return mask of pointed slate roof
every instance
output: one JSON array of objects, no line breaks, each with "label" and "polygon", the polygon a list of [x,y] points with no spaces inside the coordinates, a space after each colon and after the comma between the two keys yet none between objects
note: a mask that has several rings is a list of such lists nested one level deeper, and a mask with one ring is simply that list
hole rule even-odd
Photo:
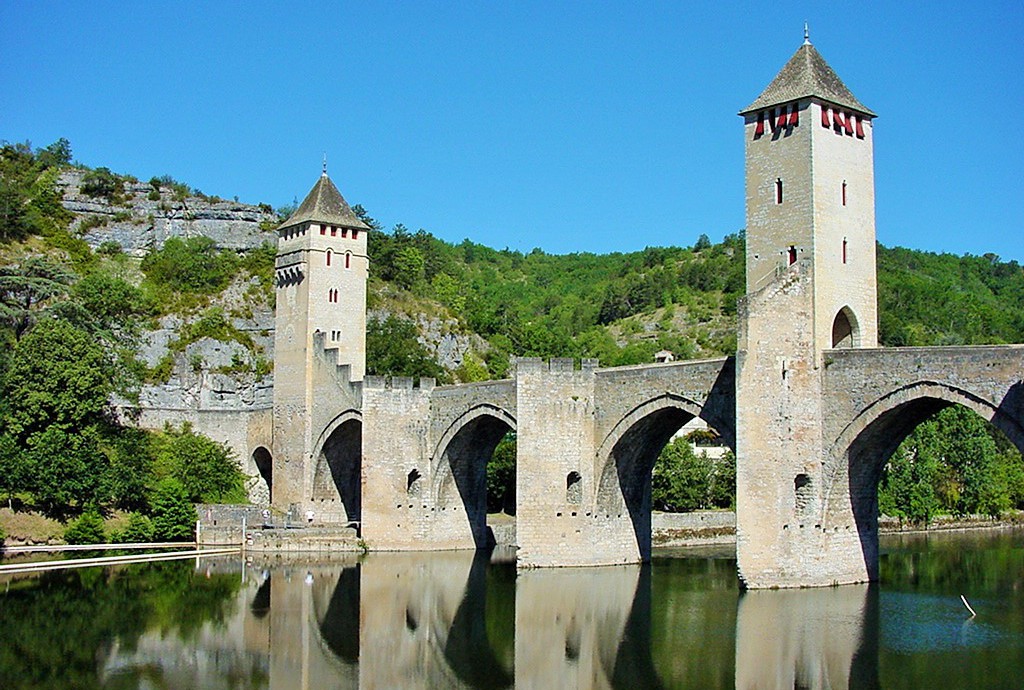
[{"label": "pointed slate roof", "polygon": [[357,229],[369,230],[370,228],[357,217],[325,171],[298,208],[280,227],[287,227],[306,222],[314,222],[337,225]]},{"label": "pointed slate roof", "polygon": [[877,116],[855,97],[809,41],[805,41],[774,79],[754,102],[739,113],[741,115],[812,96],[822,100],[873,117]]}]

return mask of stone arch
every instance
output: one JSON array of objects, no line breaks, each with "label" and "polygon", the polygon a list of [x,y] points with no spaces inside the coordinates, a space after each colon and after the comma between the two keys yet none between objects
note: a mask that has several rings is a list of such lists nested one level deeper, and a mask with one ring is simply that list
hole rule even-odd
[{"label": "stone arch", "polygon": [[[702,406],[686,397],[666,392],[635,407],[620,420],[602,442],[596,457],[598,482],[595,510],[600,514],[618,516],[627,513],[632,524],[641,560],[649,560],[651,547],[651,475],[655,461],[663,448],[677,431],[694,417],[705,418]],[[714,427],[714,420],[706,420]]]},{"label": "stone arch", "polygon": [[486,465],[501,439],[510,431],[516,431],[516,420],[510,413],[498,406],[486,403],[473,407],[455,419],[441,437],[432,456],[433,483],[432,488],[436,509],[441,512],[463,510],[475,544],[479,548],[486,546],[488,541],[486,521]]},{"label": "stone arch", "polygon": [[856,530],[867,575],[870,580],[876,580],[878,575],[877,490],[884,464],[906,438],[919,425],[947,406],[960,405],[973,411],[1004,433],[1013,444],[1024,453],[1024,416],[1005,411],[1001,405],[962,388],[932,381],[918,381],[898,388],[882,396],[867,406],[842,430],[825,455],[823,498],[820,523],[825,533]]},{"label": "stone arch", "polygon": [[[259,446],[251,453],[251,461],[264,485],[266,493],[266,500],[265,502],[268,506],[272,500],[273,493],[273,462],[271,453],[265,446]],[[263,501],[253,501],[259,504],[263,504]]]},{"label": "stone arch", "polygon": [[855,348],[860,346],[861,340],[859,324],[855,314],[849,306],[844,306],[836,315],[833,321],[831,336],[831,348],[836,349]]},{"label": "stone arch", "polygon": [[361,519],[362,423],[360,412],[351,408],[340,414],[327,425],[317,440],[313,456],[316,460],[311,494],[312,508],[316,514],[318,522],[339,523],[358,523]]}]

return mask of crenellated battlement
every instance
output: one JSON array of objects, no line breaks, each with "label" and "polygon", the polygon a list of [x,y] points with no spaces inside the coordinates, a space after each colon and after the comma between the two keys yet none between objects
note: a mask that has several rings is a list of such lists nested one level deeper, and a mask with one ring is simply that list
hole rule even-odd
[{"label": "crenellated battlement", "polygon": [[578,360],[574,358],[552,358],[548,360],[536,357],[521,357],[514,359],[513,366],[515,374],[538,374],[547,373],[560,374],[576,372],[593,372],[598,368],[599,360],[592,358],[585,358]]},{"label": "crenellated battlement", "polygon": [[364,390],[384,390],[407,391],[417,390],[424,392],[432,392],[436,387],[436,380],[431,377],[416,378],[399,376],[391,377],[372,375],[364,377],[363,382]]}]

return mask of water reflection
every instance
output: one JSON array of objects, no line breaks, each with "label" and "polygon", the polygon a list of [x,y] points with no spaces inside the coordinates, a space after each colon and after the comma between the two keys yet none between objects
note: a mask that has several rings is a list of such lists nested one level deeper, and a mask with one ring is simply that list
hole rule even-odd
[{"label": "water reflection", "polygon": [[751,591],[741,595],[738,608],[736,640],[736,687],[741,690],[760,688],[879,688],[877,635],[879,604],[877,588],[864,585],[808,590]]},{"label": "water reflection", "polygon": [[[0,579],[0,688],[96,687],[203,688],[742,688],[1013,687],[1024,660],[1024,534],[962,548],[943,541],[897,543],[882,554],[882,585],[808,590],[737,592],[734,559],[729,553],[689,554],[687,558],[656,558],[650,566],[515,571],[514,564],[492,564],[471,552],[345,556],[315,562],[282,558],[167,563]],[[980,614],[971,621],[958,598],[965,591]]]}]

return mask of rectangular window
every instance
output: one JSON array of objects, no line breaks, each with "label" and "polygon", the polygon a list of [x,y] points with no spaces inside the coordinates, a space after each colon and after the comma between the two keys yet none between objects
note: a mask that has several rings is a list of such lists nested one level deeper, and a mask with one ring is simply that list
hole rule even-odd
[{"label": "rectangular window", "polygon": [[797,259],[797,250],[795,246],[790,246],[788,249],[788,262],[790,266],[795,263]]},{"label": "rectangular window", "polygon": [[841,188],[841,195],[842,205],[845,206],[847,205],[847,184],[845,180],[843,180]]},{"label": "rectangular window", "polygon": [[854,131],[854,117],[852,113],[847,113],[846,116],[845,127],[847,135],[853,135]]},{"label": "rectangular window", "polygon": [[845,264],[847,263],[847,241],[844,237],[842,244],[842,263]]},{"label": "rectangular window", "polygon": [[337,227],[332,226],[331,229],[331,236],[334,237],[337,235]]},{"label": "rectangular window", "polygon": [[350,268],[350,264],[351,254],[347,252],[345,259],[345,267],[346,269]]},{"label": "rectangular window", "polygon": [[799,109],[798,104],[794,103],[792,107],[790,116],[789,121],[789,126],[798,126],[799,122]]},{"label": "rectangular window", "polygon": [[755,139],[761,137],[764,133],[765,129],[764,116],[764,112],[762,111],[758,113],[758,117],[754,135]]},{"label": "rectangular window", "polygon": [[855,124],[856,134],[857,138],[863,139],[865,136],[863,126],[863,122],[861,117],[857,115]]},{"label": "rectangular window", "polygon": [[347,229],[343,227],[341,230],[341,236],[342,238],[346,238],[347,236]]},{"label": "rectangular window", "polygon": [[353,240],[358,239],[358,233],[359,231],[355,229],[353,229],[352,232],[352,238]]},{"label": "rectangular window", "polygon": [[321,225],[320,228],[320,233],[321,235],[325,235],[326,234],[327,226]]},{"label": "rectangular window", "polygon": [[776,199],[776,204],[782,204],[783,200],[783,184],[781,178],[777,178],[775,185]]},{"label": "rectangular window", "polygon": [[826,128],[830,127],[831,123],[829,117],[829,110],[827,106],[821,105],[821,125]]}]

